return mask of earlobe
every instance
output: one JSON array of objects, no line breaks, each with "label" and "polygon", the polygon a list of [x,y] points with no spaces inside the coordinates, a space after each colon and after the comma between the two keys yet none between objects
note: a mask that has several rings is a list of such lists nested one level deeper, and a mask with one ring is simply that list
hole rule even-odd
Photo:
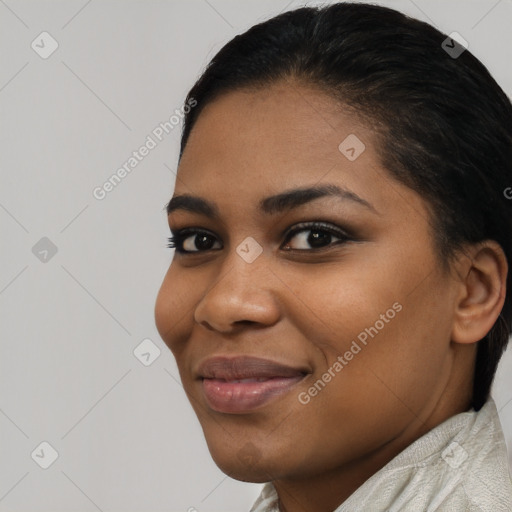
[{"label": "earlobe", "polygon": [[457,343],[475,343],[485,337],[498,319],[504,304],[506,292],[506,282],[508,267],[505,255],[500,245],[493,241],[485,241],[470,247],[461,269],[465,276],[460,282],[460,291],[455,308],[454,320],[451,339]]}]

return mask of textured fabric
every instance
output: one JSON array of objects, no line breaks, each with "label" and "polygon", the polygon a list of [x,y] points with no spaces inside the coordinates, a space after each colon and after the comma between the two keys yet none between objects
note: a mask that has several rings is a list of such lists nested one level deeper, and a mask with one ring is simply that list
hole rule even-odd
[{"label": "textured fabric", "polygon": [[[507,457],[507,450],[495,402],[490,398],[478,412],[472,410],[453,416],[427,433],[410,445],[364,483],[342,504],[334,512],[512,512],[512,483]],[[264,486],[250,512],[280,512],[276,490],[269,481]]]}]

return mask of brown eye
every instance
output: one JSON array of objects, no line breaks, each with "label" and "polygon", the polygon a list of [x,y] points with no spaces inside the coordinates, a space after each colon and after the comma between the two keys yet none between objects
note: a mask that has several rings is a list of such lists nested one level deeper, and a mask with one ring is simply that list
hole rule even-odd
[{"label": "brown eye", "polygon": [[[324,248],[334,243],[338,244],[349,240],[348,236],[342,231],[327,224],[319,224],[317,223],[297,228],[289,232],[286,238],[286,243],[285,248],[288,250],[311,250]],[[296,239],[297,243],[295,243],[296,247],[290,247],[290,240]]]},{"label": "brown eye", "polygon": [[175,248],[178,253],[196,253],[219,248],[220,247],[215,247],[216,237],[208,232],[190,229],[186,229],[179,232],[168,238],[169,243],[168,248]]}]

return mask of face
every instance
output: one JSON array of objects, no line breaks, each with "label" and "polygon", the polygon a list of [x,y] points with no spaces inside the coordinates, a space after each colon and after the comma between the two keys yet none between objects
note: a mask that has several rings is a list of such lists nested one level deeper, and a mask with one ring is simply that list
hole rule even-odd
[{"label": "face", "polygon": [[[234,478],[255,482],[308,477],[345,466],[404,438],[413,439],[435,414],[451,371],[453,353],[450,343],[454,291],[436,255],[427,210],[420,195],[395,181],[382,166],[372,130],[323,92],[298,84],[278,83],[263,89],[228,93],[205,107],[192,131],[178,168],[174,197],[188,195],[207,201],[212,211],[198,208],[199,202],[174,202],[168,221],[174,235],[183,234],[159,292],[154,313],[158,331],[176,359],[182,383],[201,424],[210,451],[218,467]],[[298,189],[318,188],[317,193],[292,193]]]}]

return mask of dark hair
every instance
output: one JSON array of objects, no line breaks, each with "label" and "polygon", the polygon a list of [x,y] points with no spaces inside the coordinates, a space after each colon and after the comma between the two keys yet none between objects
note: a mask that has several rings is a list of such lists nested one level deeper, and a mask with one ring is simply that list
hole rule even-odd
[{"label": "dark hair", "polygon": [[[500,243],[510,266],[512,245],[511,200],[507,200],[504,190],[512,186],[512,104],[481,62],[466,50],[457,57],[447,51],[451,47],[463,50],[456,42],[443,43],[447,36],[427,24],[385,7],[354,3],[337,3],[320,7],[306,7],[287,12],[254,26],[231,40],[216,54],[188,94],[186,102],[194,98],[198,104],[185,115],[181,141],[180,160],[191,131],[202,109],[220,95],[243,88],[263,87],[280,80],[293,79],[319,88],[352,109],[373,126],[384,166],[393,177],[423,196],[431,211],[431,223],[440,259],[445,266],[463,245],[490,239]],[[507,344],[512,321],[511,274],[507,278],[507,296],[500,316],[490,331],[478,344],[473,390],[472,406],[478,411],[488,398],[498,363]]]}]

